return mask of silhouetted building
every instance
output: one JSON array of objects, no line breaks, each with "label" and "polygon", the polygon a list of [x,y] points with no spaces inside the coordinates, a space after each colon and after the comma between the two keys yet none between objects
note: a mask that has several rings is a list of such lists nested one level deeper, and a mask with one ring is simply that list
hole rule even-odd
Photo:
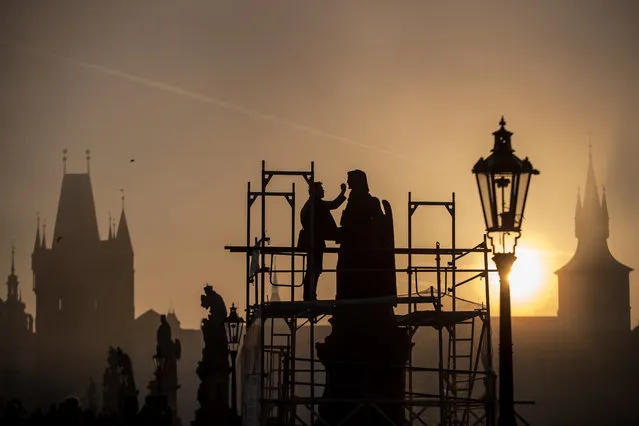
[{"label": "silhouetted building", "polygon": [[131,347],[134,316],[134,287],[133,250],[124,208],[121,213],[117,232],[113,232],[109,223],[109,237],[105,241],[100,238],[90,178],[89,174],[64,174],[52,243],[47,245],[45,229],[41,239],[38,228],[32,259],[33,286],[36,297],[37,383],[42,404],[71,395],[84,395],[91,378],[96,380],[101,377],[104,366],[104,355],[109,346],[119,346],[126,350]]},{"label": "silhouetted building", "polygon": [[4,301],[0,298],[0,398],[15,398],[28,399],[30,392],[29,387],[34,365],[33,349],[34,345],[33,317],[25,311],[25,305],[22,300],[18,277],[15,271],[15,251],[12,250],[10,273],[7,282],[7,295]]},{"label": "silhouetted building", "polygon": [[609,234],[609,222],[608,209],[605,192],[600,201],[592,159],[590,155],[583,203],[579,194],[575,216],[575,235],[578,240],[577,249],[571,260],[556,272],[558,279],[558,318],[564,328],[574,336],[591,336],[597,339],[628,339],[630,331],[630,284],[629,275],[632,270],[615,259],[609,249],[607,241]]}]

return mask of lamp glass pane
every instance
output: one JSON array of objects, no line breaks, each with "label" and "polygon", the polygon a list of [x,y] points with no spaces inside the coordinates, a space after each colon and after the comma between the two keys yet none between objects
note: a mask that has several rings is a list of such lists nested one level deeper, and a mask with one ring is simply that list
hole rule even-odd
[{"label": "lamp glass pane", "polygon": [[490,182],[490,174],[486,173],[476,173],[476,176],[482,209],[483,214],[487,230],[495,226],[494,217],[491,206],[493,197],[492,196],[492,186]]},{"label": "lamp glass pane", "polygon": [[516,221],[516,225],[517,229],[521,228],[524,217],[524,212],[527,196],[531,175],[530,173],[523,173],[518,176],[517,187],[517,191],[515,203],[514,208]]}]

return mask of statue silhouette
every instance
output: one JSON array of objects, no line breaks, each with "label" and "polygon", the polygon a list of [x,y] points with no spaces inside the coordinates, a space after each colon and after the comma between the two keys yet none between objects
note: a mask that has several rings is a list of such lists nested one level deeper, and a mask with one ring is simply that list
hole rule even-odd
[{"label": "statue silhouette", "polygon": [[[326,240],[336,240],[338,228],[330,211],[340,207],[346,199],[345,195],[346,185],[342,183],[340,194],[332,201],[323,200],[325,193],[321,182],[314,182],[309,188],[309,199],[304,205],[301,211],[301,219],[302,227],[298,239],[298,248],[309,250],[308,255],[307,269],[303,280],[304,300],[316,300],[316,293],[318,280],[323,268],[323,251],[326,247]],[[313,211],[314,226],[311,226],[311,211]],[[313,231],[313,242],[311,245],[311,227]]]},{"label": "statue silhouette", "polygon": [[[337,290],[336,299],[367,299],[371,303],[337,305],[330,321],[331,332],[324,341],[316,344],[317,356],[324,365],[326,373],[326,384],[319,408],[320,415],[327,425],[357,426],[364,424],[373,426],[404,423],[404,368],[408,356],[409,340],[407,333],[397,325],[393,310],[394,298],[397,294],[395,277],[394,242],[392,211],[388,202],[380,203],[379,199],[370,195],[366,174],[360,170],[348,171],[348,184],[351,190],[347,205],[342,214],[336,240],[340,245],[337,267]],[[356,400],[366,400],[365,406],[360,407]],[[388,297],[388,301],[373,298]]]},{"label": "statue silhouette", "polygon": [[336,299],[367,298],[397,295],[394,268],[394,239],[392,217],[392,211],[388,202],[384,201],[385,213],[382,209],[379,199],[370,195],[366,174],[359,169],[348,172],[348,185],[351,190],[346,207],[342,213],[338,235],[340,246],[337,269]]},{"label": "statue silhouette", "polygon": [[156,335],[157,341],[155,359],[157,363],[155,374],[155,380],[151,381],[148,387],[151,391],[151,396],[165,397],[168,405],[173,414],[173,425],[180,425],[180,420],[177,416],[177,390],[181,387],[178,383],[177,370],[177,362],[181,357],[181,344],[179,339],[172,340],[171,327],[167,320],[166,315],[161,315],[160,322]]},{"label": "statue silhouette", "polygon": [[198,365],[196,372],[200,379],[197,396],[200,407],[196,411],[192,426],[219,425],[229,425],[231,420],[229,406],[229,375],[230,369],[228,345],[224,322],[227,316],[227,310],[223,298],[208,284],[204,288],[204,293],[201,297],[201,306],[209,311],[208,317],[202,320],[202,332],[205,345],[202,351],[202,358]]}]

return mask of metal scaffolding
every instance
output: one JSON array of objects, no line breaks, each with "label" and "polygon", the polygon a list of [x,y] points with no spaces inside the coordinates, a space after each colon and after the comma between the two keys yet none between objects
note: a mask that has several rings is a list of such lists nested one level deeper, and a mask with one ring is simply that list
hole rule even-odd
[{"label": "metal scaffolding", "polygon": [[[495,373],[493,369],[490,318],[488,250],[485,238],[473,248],[456,247],[455,193],[450,202],[414,201],[410,192],[408,198],[408,248],[395,248],[395,258],[404,257],[406,267],[396,267],[395,272],[407,276],[406,292],[393,297],[398,325],[406,329],[414,349],[415,334],[421,329],[436,333],[437,365],[429,365],[411,350],[406,369],[405,399],[400,402],[405,406],[405,424],[440,425],[496,425],[496,398]],[[324,371],[315,353],[316,330],[319,322],[332,314],[336,306],[372,302],[365,299],[304,301],[296,299],[296,289],[302,286],[307,253],[296,248],[297,220],[295,180],[301,178],[310,186],[315,182],[314,162],[310,162],[310,171],[268,170],[262,160],[261,183],[259,191],[252,191],[250,181],[247,187],[246,246],[225,246],[230,252],[246,254],[246,301],[247,331],[242,352],[242,409],[244,425],[327,425],[318,414]],[[413,223],[419,207],[444,207],[451,219],[451,247],[414,247],[413,242]],[[272,241],[288,240],[289,236],[267,234],[267,198],[284,198],[290,209],[290,245],[271,245]],[[269,185],[275,176],[289,179],[290,191],[269,191]],[[266,286],[291,290],[280,300],[268,300]],[[260,199],[260,219],[257,230],[252,229],[251,212]],[[470,288],[475,283],[476,295],[460,297],[460,288]],[[288,258],[288,267],[279,269],[274,266],[276,258]],[[340,249],[328,246],[323,252],[334,255]],[[278,283],[274,276],[289,276],[286,283]],[[323,269],[323,275],[333,274],[336,269]],[[427,392],[430,384],[437,386],[437,392]],[[380,401],[368,400],[361,402],[373,405]],[[425,287],[420,282],[436,283]],[[467,260],[472,266],[464,267]]]}]

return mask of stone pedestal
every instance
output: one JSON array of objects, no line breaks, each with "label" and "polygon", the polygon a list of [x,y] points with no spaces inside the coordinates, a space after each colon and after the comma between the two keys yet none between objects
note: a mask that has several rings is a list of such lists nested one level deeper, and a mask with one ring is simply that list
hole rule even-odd
[{"label": "stone pedestal", "polygon": [[331,318],[332,331],[323,343],[317,343],[317,355],[326,368],[326,387],[319,406],[319,413],[322,419],[332,426],[339,424],[346,426],[364,425],[377,426],[404,425],[405,368],[409,351],[409,339],[406,331],[398,327],[395,320],[392,306],[370,306],[368,307],[344,307]]}]

